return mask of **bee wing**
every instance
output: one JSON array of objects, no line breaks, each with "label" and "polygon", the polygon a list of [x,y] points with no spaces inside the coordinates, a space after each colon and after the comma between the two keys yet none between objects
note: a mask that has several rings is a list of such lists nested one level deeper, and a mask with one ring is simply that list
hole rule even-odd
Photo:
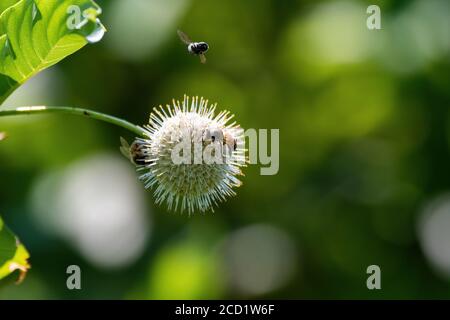
[{"label": "bee wing", "polygon": [[205,55],[203,54],[201,54],[199,55],[201,63],[204,64],[205,64],[207,60]]},{"label": "bee wing", "polygon": [[121,145],[120,149],[121,153],[128,159],[131,160],[130,147],[129,143],[122,137],[120,137]]},{"label": "bee wing", "polygon": [[180,30],[177,30],[178,35],[182,42],[186,44],[187,45],[191,44],[192,42],[192,41],[185,33]]}]

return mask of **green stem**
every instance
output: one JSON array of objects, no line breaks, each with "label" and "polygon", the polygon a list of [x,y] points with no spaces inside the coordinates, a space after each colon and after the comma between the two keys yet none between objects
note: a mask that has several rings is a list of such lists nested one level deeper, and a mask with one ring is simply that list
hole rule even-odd
[{"label": "green stem", "polygon": [[5,116],[30,115],[34,114],[53,113],[62,113],[76,115],[90,118],[98,120],[122,127],[132,132],[141,137],[145,137],[146,130],[139,126],[119,118],[98,112],[86,109],[71,107],[63,107],[32,106],[28,107],[22,107],[11,109],[0,110],[0,117]]}]

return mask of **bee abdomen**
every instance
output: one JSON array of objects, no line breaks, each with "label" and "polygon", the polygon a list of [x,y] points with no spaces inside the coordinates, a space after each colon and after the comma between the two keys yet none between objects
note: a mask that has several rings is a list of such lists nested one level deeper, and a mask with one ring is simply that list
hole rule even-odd
[{"label": "bee abdomen", "polygon": [[205,53],[208,49],[208,45],[205,43],[202,42],[198,43],[197,42],[189,44],[188,49],[188,50],[191,54],[195,54],[197,55]]}]

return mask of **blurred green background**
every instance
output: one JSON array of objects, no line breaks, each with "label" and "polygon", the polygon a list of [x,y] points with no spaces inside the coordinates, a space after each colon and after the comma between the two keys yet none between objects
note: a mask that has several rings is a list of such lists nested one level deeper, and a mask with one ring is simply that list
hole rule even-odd
[{"label": "blurred green background", "polygon": [[[0,299],[16,298],[113,299],[313,298],[450,298],[450,44],[450,8],[446,0],[380,1],[383,30],[368,31],[366,7],[374,1],[180,0],[97,0],[103,9],[102,20],[109,30],[102,42],[87,47],[29,81],[4,103],[11,106],[35,104],[80,106],[116,115],[144,125],[152,108],[187,95],[199,95],[219,104],[219,109],[231,110],[243,128],[280,128],[280,172],[274,176],[260,176],[260,165],[248,166],[237,196],[223,204],[213,213],[191,215],[170,212],[154,204],[151,192],[144,189],[132,167],[119,153],[119,137],[133,138],[120,128],[77,117],[51,115],[0,119],[0,131],[7,131],[10,138],[0,143],[0,214],[30,250],[32,268],[23,284],[15,285],[13,276],[0,284]],[[188,56],[176,33],[177,28],[210,44],[207,65],[201,65],[196,57]],[[82,291],[66,289],[66,268],[72,264],[82,267]],[[382,290],[368,291],[366,268],[373,264],[380,265]]]}]

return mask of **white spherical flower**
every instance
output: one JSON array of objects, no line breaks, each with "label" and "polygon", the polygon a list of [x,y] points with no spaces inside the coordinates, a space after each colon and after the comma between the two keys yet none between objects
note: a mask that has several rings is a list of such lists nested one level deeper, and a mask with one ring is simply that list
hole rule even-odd
[{"label": "white spherical flower", "polygon": [[216,105],[208,106],[208,101],[197,97],[190,99],[185,95],[183,102],[173,101],[173,105],[161,106],[151,113],[149,124],[145,126],[147,138],[137,138],[130,148],[131,152],[131,158],[142,174],[140,178],[145,184],[145,188],[153,188],[157,203],[167,202],[169,210],[186,210],[190,213],[213,210],[213,206],[231,196],[235,195],[233,188],[241,185],[241,181],[236,177],[242,174],[241,169],[246,163],[243,131],[235,122],[228,123],[233,116],[227,111],[223,111],[214,116]]}]

